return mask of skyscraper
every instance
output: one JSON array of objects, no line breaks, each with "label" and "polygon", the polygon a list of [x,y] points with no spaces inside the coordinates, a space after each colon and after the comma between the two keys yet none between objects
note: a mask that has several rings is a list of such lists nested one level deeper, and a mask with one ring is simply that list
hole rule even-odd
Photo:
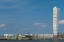
[{"label": "skyscraper", "polygon": [[59,8],[55,7],[53,9],[53,32],[54,36],[57,36],[58,32],[58,21],[59,17],[58,19],[59,15],[59,11],[60,13]]}]

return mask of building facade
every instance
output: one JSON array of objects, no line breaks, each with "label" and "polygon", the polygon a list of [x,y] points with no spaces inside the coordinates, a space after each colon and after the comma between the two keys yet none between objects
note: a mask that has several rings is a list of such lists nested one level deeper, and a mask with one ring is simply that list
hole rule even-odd
[{"label": "building facade", "polygon": [[58,26],[59,14],[60,10],[59,12],[59,8],[55,7],[53,9],[53,32],[54,36],[57,36],[58,32]]}]

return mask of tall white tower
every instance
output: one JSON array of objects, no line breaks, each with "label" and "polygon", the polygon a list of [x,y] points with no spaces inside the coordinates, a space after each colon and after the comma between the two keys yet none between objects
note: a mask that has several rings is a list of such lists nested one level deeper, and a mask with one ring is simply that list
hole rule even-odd
[{"label": "tall white tower", "polygon": [[53,9],[53,32],[54,36],[57,36],[58,32],[58,21],[59,17],[58,19],[59,13],[59,8],[55,7]]}]

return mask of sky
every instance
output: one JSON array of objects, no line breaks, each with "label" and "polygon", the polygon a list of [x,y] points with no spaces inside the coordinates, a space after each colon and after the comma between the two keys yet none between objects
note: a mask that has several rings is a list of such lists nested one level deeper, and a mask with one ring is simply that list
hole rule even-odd
[{"label": "sky", "polygon": [[0,0],[0,35],[9,34],[23,34],[27,33],[38,34],[45,34],[43,33],[48,34],[53,33],[53,25],[52,27],[53,23],[53,7],[55,7],[55,6],[59,8],[60,8],[59,20],[58,24],[59,22],[58,28],[58,32],[62,33],[60,32],[64,33],[64,0]]}]

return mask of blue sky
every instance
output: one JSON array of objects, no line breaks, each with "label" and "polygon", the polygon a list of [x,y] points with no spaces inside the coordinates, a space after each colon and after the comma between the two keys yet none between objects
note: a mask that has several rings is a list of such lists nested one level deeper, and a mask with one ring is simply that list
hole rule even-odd
[{"label": "blue sky", "polygon": [[63,3],[64,5],[64,0],[0,0],[0,35],[9,34],[20,34],[18,33],[22,34],[26,33],[39,34],[46,33],[44,34],[49,33],[53,33],[53,26],[52,28],[53,20],[53,7],[55,7],[55,6],[59,8],[60,8],[59,24],[58,30],[61,34],[62,31],[64,34],[64,7]]}]

